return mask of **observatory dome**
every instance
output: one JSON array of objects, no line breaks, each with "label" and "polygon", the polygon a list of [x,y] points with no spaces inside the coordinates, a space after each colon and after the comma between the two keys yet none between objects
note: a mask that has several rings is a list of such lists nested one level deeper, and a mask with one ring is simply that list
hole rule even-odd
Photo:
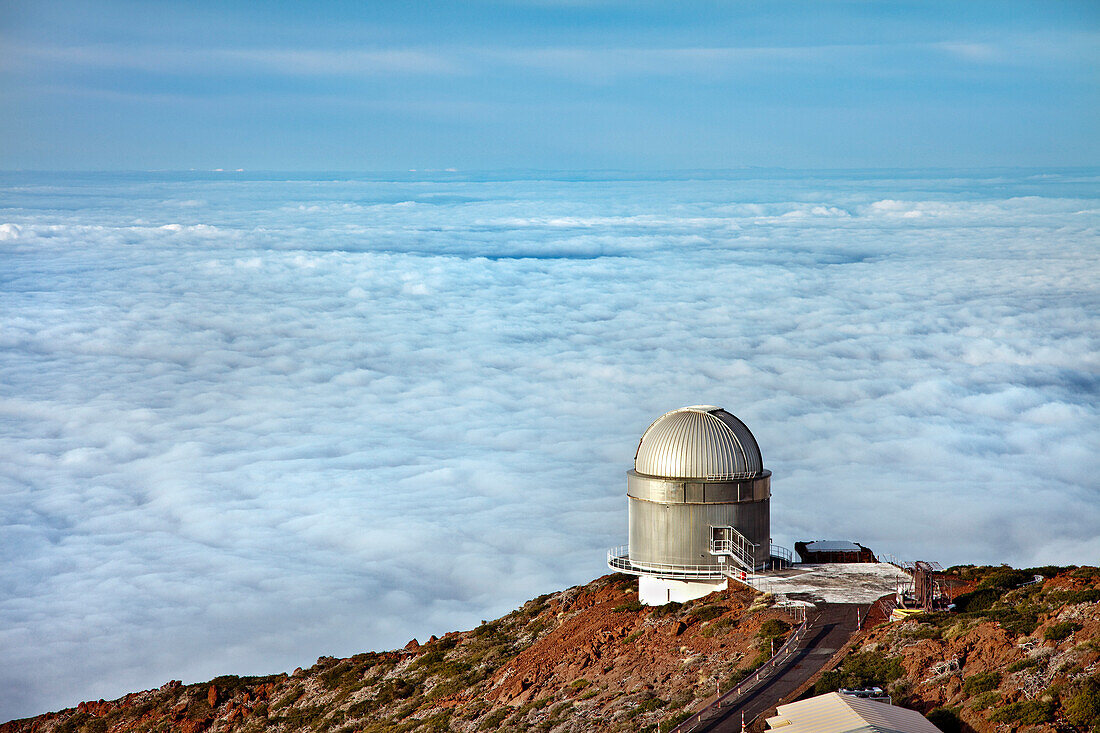
[{"label": "observatory dome", "polygon": [[745,479],[759,476],[763,471],[762,459],[757,442],[745,424],[732,414],[719,407],[703,405],[680,408],[667,413],[654,421],[641,437],[635,458],[635,471],[640,474],[668,478],[701,479],[715,481]]}]

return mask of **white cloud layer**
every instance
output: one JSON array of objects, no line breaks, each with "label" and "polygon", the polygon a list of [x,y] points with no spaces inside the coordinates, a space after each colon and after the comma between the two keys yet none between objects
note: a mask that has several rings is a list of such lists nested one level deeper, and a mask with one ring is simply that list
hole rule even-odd
[{"label": "white cloud layer", "polygon": [[1097,178],[1091,175],[730,177],[711,180],[239,180],[161,176],[66,177],[5,175],[0,232],[0,720],[181,679],[288,670],[324,655],[387,648],[496,616],[526,598],[603,574],[603,548],[625,541],[625,476],[640,432],[662,411],[693,402],[725,405],[754,429],[773,477],[775,541],[851,537],[884,552],[945,562],[1095,563],[1100,549],[1098,357]]}]

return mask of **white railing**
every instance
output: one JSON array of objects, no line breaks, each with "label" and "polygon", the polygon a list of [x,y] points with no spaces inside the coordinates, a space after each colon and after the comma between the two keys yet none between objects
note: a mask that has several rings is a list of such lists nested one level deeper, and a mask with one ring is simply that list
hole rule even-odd
[{"label": "white railing", "polygon": [[[810,624],[808,619],[804,619],[775,654],[767,661],[725,693],[717,695],[714,701],[672,729],[669,733],[691,733],[703,722],[710,722],[721,713],[722,707],[729,707],[745,694],[751,691],[768,678],[779,664],[786,661],[798,651],[799,644],[805,637]],[[705,715],[715,707],[715,715]]]},{"label": "white railing", "polygon": [[887,563],[895,566],[904,571],[909,572],[905,566],[907,564],[892,554],[880,554],[876,557],[880,562]]},{"label": "white railing", "polygon": [[776,558],[780,559],[789,565],[793,563],[793,554],[791,550],[785,547],[774,544],[770,544],[770,556]]},{"label": "white railing", "polygon": [[754,572],[755,566],[756,545],[735,529],[731,527],[715,528],[728,531],[730,538],[710,540],[710,553],[714,555],[728,556],[750,573]]},{"label": "white railing", "polygon": [[676,564],[649,562],[635,563],[629,558],[629,546],[620,546],[607,550],[607,564],[611,569],[630,574],[639,575],[655,575],[671,579],[705,579],[714,580],[723,578],[726,574],[721,566]]}]

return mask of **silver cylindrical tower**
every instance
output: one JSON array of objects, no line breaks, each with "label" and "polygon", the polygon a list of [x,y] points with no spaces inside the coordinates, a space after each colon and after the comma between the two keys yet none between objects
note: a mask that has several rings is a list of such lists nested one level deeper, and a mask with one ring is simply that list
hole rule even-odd
[{"label": "silver cylindrical tower", "polygon": [[768,561],[770,552],[770,471],[764,469],[758,444],[746,425],[731,413],[715,406],[691,406],[668,412],[653,422],[640,439],[633,470],[628,471],[629,561],[638,570],[668,577],[685,577],[676,567],[691,567],[703,573],[708,565],[720,576],[723,565],[736,559],[713,551],[723,543],[740,544],[743,558],[759,570]]}]

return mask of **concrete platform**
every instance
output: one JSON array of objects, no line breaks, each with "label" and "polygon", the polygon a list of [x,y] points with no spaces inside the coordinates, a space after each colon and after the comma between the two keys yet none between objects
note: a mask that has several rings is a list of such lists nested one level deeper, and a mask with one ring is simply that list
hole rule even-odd
[{"label": "concrete platform", "polygon": [[827,603],[848,604],[872,603],[884,595],[895,591],[899,582],[909,582],[910,576],[892,564],[886,563],[831,563],[827,564],[799,564],[785,570],[763,573],[756,576],[748,584],[760,591],[773,593],[778,599],[811,604]]}]

